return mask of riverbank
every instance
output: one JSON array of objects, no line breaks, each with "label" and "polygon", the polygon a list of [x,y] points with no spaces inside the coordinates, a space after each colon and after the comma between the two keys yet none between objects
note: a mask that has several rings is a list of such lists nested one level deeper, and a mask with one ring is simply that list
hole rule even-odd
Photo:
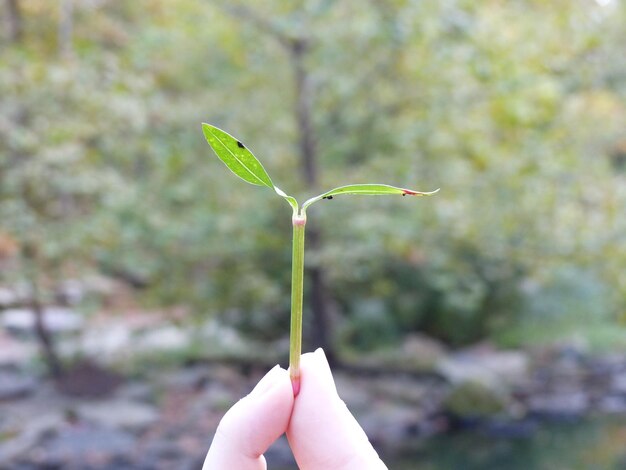
[{"label": "riverbank", "polygon": [[[591,419],[595,424],[598,419],[626,420],[626,357],[617,354],[593,356],[568,348],[529,352],[495,350],[485,344],[463,351],[447,354],[433,374],[385,373],[356,373],[338,368],[335,373],[338,390],[377,448],[389,461],[418,459],[433,463],[434,468],[461,468],[436,464],[442,446],[457,445],[459,457],[465,452],[480,452],[473,446],[482,446],[483,460],[493,453],[503,452],[498,446],[513,449],[530,445],[556,425],[565,432],[574,432]],[[15,366],[2,366],[0,373],[0,468],[14,470],[50,468],[121,469],[199,468],[220,418],[230,406],[249,391],[266,370],[265,366],[238,364],[198,363],[176,367],[158,367],[147,362],[141,374],[123,376],[102,396],[78,396],[61,390],[51,381],[31,376]],[[281,439],[266,456],[272,468],[296,468],[286,442]],[[103,371],[96,366],[83,366],[83,372],[93,379]],[[613,450],[617,462],[621,447]],[[621,435],[626,431],[615,424]]]},{"label": "riverbank", "polygon": [[[276,362],[285,366],[289,343],[285,340],[261,344],[212,319],[199,322],[185,317],[183,311],[144,311],[131,303],[121,306],[118,294],[116,309],[85,316],[66,306],[45,308],[46,322],[69,366],[62,381],[45,378],[43,364],[38,358],[31,312],[17,305],[0,312],[0,469],[17,470],[52,468],[107,469],[198,469],[224,411],[252,389],[257,380]],[[498,468],[496,463],[529,447],[534,452],[558,452],[544,443],[547,429],[559,435],[577,434],[581,449],[598,449],[606,462],[623,462],[624,452],[613,437],[597,438],[610,428],[610,435],[626,437],[622,423],[626,420],[626,352],[597,353],[578,340],[528,349],[502,350],[486,342],[456,351],[431,338],[411,333],[397,348],[358,355],[344,350],[334,370],[338,391],[379,451],[394,468],[410,468],[410,461],[420,460],[427,468],[460,468],[454,462],[477,462],[475,468]],[[296,468],[284,438],[271,448],[266,458],[274,470]],[[586,431],[596,429],[593,436],[586,437]]]}]

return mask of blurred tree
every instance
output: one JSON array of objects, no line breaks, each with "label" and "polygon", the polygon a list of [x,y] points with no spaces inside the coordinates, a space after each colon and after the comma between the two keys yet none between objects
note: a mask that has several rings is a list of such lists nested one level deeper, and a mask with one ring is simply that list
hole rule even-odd
[{"label": "blurred tree", "polygon": [[[109,194],[124,187],[122,168],[110,168],[106,158],[98,150],[103,122],[117,122],[106,127],[107,138],[120,139],[116,129],[126,132],[132,127],[126,119],[130,105],[137,99],[124,86],[126,78],[102,74],[111,68],[110,62],[61,63],[47,53],[46,28],[33,28],[33,33],[43,33],[41,38],[25,42],[31,49],[11,49],[4,52],[3,66],[0,70],[0,105],[2,109],[0,120],[0,216],[5,234],[17,243],[19,259],[15,270],[2,274],[4,279],[25,281],[28,286],[29,304],[35,315],[35,330],[40,342],[44,358],[52,375],[59,377],[62,372],[62,364],[44,320],[44,306],[52,300],[57,283],[66,276],[80,276],[94,268],[95,254],[106,238],[102,223],[109,216],[103,209]],[[32,54],[37,60],[24,60],[23,53]],[[127,92],[130,99],[122,101]]]},{"label": "blurred tree", "polygon": [[74,0],[61,0],[59,10],[60,8],[58,31],[58,39],[60,54],[64,57],[70,57],[73,51],[72,36],[74,18],[73,20]]},{"label": "blurred tree", "polygon": [[[239,20],[248,21],[262,32],[267,33],[282,46],[286,53],[294,84],[294,95],[293,116],[297,124],[297,145],[301,177],[304,182],[304,187],[312,194],[320,191],[319,182],[319,162],[317,138],[313,123],[313,103],[315,99],[315,92],[312,87],[311,77],[306,64],[307,56],[312,45],[310,39],[306,37],[307,31],[282,31],[278,25],[246,7],[230,3],[225,5],[224,9]],[[316,264],[306,269],[311,284],[310,309],[313,316],[313,326],[312,343],[325,349],[328,359],[332,364],[335,360],[334,345],[330,338],[329,302],[324,270],[321,265]],[[313,220],[308,230],[307,243],[312,252],[319,251],[321,243],[321,233]]]},{"label": "blurred tree", "polygon": [[22,21],[19,0],[5,0],[4,5],[5,13],[4,11],[7,36],[7,39],[11,42],[15,43],[19,42],[22,36]]},{"label": "blurred tree", "polygon": [[[272,339],[287,333],[290,225],[285,207],[269,198],[266,205],[253,204],[245,186],[234,191],[203,141],[198,123],[206,120],[243,137],[291,194],[297,175],[311,186],[332,187],[349,176],[355,182],[378,178],[403,186],[443,188],[435,204],[410,205],[377,200],[369,213],[361,201],[337,199],[311,214],[323,241],[307,262],[313,268],[310,299],[327,299],[328,339],[320,332],[314,342],[334,344],[334,333],[362,347],[397,341],[406,331],[422,329],[459,345],[508,328],[520,314],[532,315],[533,303],[525,302],[529,285],[548,285],[565,265],[611,288],[610,318],[617,319],[626,311],[625,174],[618,168],[626,118],[626,61],[622,52],[626,20],[624,1],[488,2],[391,0],[363,2],[261,0],[251,7],[240,2],[75,2],[72,34],[60,35],[60,3],[5,1],[4,14],[16,5],[23,40],[0,51],[0,207],[3,233],[19,242],[35,232],[46,278],[55,278],[70,265],[102,269],[145,289],[147,299],[160,304],[186,304],[199,313],[214,312],[249,333]],[[60,63],[57,53],[63,42],[74,51]]]}]

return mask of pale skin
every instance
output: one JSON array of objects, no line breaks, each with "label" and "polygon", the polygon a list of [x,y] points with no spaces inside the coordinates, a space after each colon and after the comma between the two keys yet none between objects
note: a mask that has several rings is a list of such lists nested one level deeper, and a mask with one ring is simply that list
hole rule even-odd
[{"label": "pale skin", "polygon": [[248,396],[244,397],[229,410],[220,423],[204,463],[203,470],[265,470],[267,466],[263,454],[282,434],[286,434],[298,466],[302,470],[379,470],[387,468],[378,456],[364,432],[337,393],[331,371],[323,351],[319,349],[315,352],[302,355],[300,364],[301,378],[299,394],[295,398],[288,371],[277,366],[268,372]]}]

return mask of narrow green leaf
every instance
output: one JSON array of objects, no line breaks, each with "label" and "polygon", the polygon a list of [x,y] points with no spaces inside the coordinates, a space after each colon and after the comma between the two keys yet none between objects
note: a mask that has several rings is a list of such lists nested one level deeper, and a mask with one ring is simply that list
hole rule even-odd
[{"label": "narrow green leaf", "polygon": [[276,186],[274,186],[274,189],[277,194],[282,197],[289,203],[293,210],[296,215],[298,212],[298,205],[297,200],[293,197],[286,194],[286,193]]},{"label": "narrow green leaf", "polygon": [[226,132],[209,124],[203,123],[202,128],[206,139],[216,154],[231,171],[245,181],[252,184],[274,188],[272,181],[263,166],[255,156],[247,149],[243,143]]},{"label": "narrow green leaf", "polygon": [[336,188],[308,200],[303,204],[302,209],[304,210],[312,204],[322,199],[331,199],[335,196],[342,195],[377,195],[428,196],[434,194],[439,191],[439,189],[429,192],[424,192],[401,188],[383,184],[355,184]]}]

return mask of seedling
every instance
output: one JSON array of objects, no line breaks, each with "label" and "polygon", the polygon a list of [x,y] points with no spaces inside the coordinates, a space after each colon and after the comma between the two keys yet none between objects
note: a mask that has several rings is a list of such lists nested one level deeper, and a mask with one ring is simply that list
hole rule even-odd
[{"label": "seedling", "polygon": [[268,187],[288,202],[293,211],[292,217],[293,233],[291,311],[290,350],[289,367],[294,396],[298,395],[300,388],[300,362],[302,338],[302,316],[303,294],[305,226],[307,220],[306,211],[309,206],[323,199],[328,200],[340,195],[379,195],[426,196],[434,194],[439,190],[424,192],[401,188],[383,184],[356,184],[338,187],[307,200],[300,206],[294,197],[288,195],[274,184],[261,163],[243,143],[224,131],[209,124],[202,123],[203,131],[208,142],[216,154],[233,173],[250,184]]}]

